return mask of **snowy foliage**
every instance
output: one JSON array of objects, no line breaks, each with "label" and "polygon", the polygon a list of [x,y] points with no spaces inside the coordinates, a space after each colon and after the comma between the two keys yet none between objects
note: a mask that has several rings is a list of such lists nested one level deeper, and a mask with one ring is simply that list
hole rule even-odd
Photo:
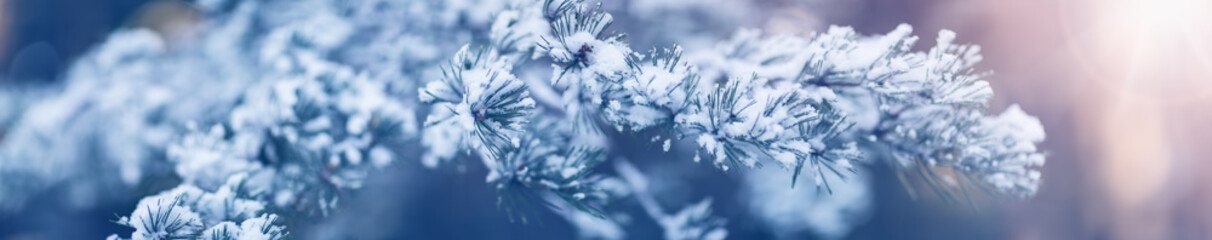
[{"label": "snowy foliage", "polygon": [[430,114],[425,123],[426,136],[441,136],[442,138],[428,138],[424,143],[431,149],[436,149],[423,160],[429,167],[435,165],[439,158],[450,158],[454,152],[443,148],[450,148],[450,143],[455,142],[462,147],[477,150],[482,158],[490,160],[500,157],[505,148],[512,148],[519,144],[520,132],[516,131],[528,123],[535,106],[523,82],[510,73],[508,65],[497,58],[491,49],[479,51],[475,53],[469,52],[468,47],[464,46],[447,67],[443,69],[443,78],[439,81],[431,82],[421,89],[419,95],[422,102],[434,104]]},{"label": "snowy foliage", "polygon": [[[706,160],[722,170],[773,163],[792,172],[791,187],[802,174],[811,178],[817,188],[833,193],[829,179],[844,181],[858,171],[857,164],[869,155],[886,159],[906,173],[915,173],[949,201],[972,186],[1015,197],[1028,197],[1034,193],[1043,159],[1033,145],[1043,140],[1038,122],[1015,108],[1004,117],[986,118],[981,115],[993,93],[983,75],[970,69],[980,60],[977,47],[954,44],[955,33],[941,30],[936,46],[925,53],[910,50],[917,39],[906,24],[885,35],[864,37],[845,27],[833,27],[808,39],[787,35],[764,37],[758,31],[742,31],[713,51],[698,52],[686,63],[681,47],[652,51],[646,56],[632,51],[623,34],[604,34],[615,18],[597,8],[573,3],[546,1],[541,9],[551,26],[549,34],[535,33],[530,24],[519,24],[521,12],[506,13],[493,29],[493,36],[539,36],[537,57],[550,59],[553,70],[549,86],[528,86],[532,89],[550,89],[563,97],[559,103],[548,103],[544,115],[571,127],[573,132],[592,136],[607,135],[610,128],[622,134],[655,134],[644,130],[660,126],[652,142],[668,151],[672,141],[692,140],[699,148],[694,161]],[[679,225],[688,217],[703,218],[708,200],[679,214],[659,218],[662,224]],[[496,48],[525,51],[529,37],[493,42]],[[512,135],[534,134],[529,127],[495,127],[492,132],[508,132]],[[668,238],[676,238],[683,233],[668,225]],[[501,170],[498,160],[484,160],[488,167]],[[507,66],[522,66],[524,58],[512,58]],[[523,156],[531,149],[507,149]],[[952,169],[948,175],[937,174],[935,169]],[[690,235],[705,237],[707,233],[693,230]],[[980,180],[961,184],[956,178]],[[498,170],[489,175],[490,182],[498,177]],[[480,157],[490,159],[502,152]],[[502,72],[512,67],[495,67]],[[541,128],[548,132],[562,128]]]},{"label": "snowy foliage", "polygon": [[[135,240],[152,239],[195,239],[268,240],[285,239],[287,233],[283,227],[274,224],[278,217],[273,214],[264,214],[265,206],[257,201],[240,197],[239,191],[245,183],[242,175],[238,175],[215,192],[207,192],[191,185],[183,185],[156,195],[142,199],[133,213],[128,217],[122,217],[114,222],[136,229],[129,239]],[[123,239],[116,235],[112,235],[107,239]]]},{"label": "snowy foliage", "polygon": [[[364,187],[369,175],[413,160],[430,169],[482,162],[485,182],[496,190],[498,208],[511,219],[526,223],[541,219],[532,211],[549,209],[576,227],[581,238],[616,239],[643,237],[629,232],[636,206],[661,229],[665,239],[725,239],[731,222],[712,209],[741,206],[780,238],[820,237],[841,238],[868,213],[871,198],[868,165],[888,164],[898,176],[916,176],[946,200],[970,199],[970,190],[1021,198],[1031,197],[1039,187],[1044,154],[1035,146],[1046,138],[1041,122],[1015,105],[995,116],[985,115],[994,90],[974,68],[981,59],[977,46],[957,44],[955,33],[943,30],[929,51],[913,51],[918,39],[907,24],[883,35],[863,35],[846,26],[804,36],[740,30],[729,39],[699,36],[690,44],[631,48],[627,33],[664,34],[614,25],[617,18],[600,5],[576,0],[475,0],[435,1],[351,0],[259,1],[209,0],[196,2],[204,19],[196,25],[200,38],[182,43],[147,29],[120,29],[71,67],[61,89],[1,117],[6,128],[0,148],[0,205],[11,207],[60,182],[132,192],[164,192],[141,199],[135,211],[115,222],[135,229],[128,239],[283,239],[287,222],[325,216],[341,208],[341,199]],[[629,163],[621,158],[646,150],[679,164],[705,163],[723,172],[742,174],[739,206],[720,206],[720,196],[679,196],[652,190],[650,176],[668,173],[650,163]],[[631,1],[626,16],[645,24],[667,14],[720,10],[720,6],[692,1]],[[146,189],[146,182],[181,182],[173,189]],[[99,181],[84,181],[88,168],[100,168]],[[690,48],[705,42],[717,43],[714,48]],[[649,149],[623,149],[638,142]],[[27,100],[4,98],[2,104]]]},{"label": "snowy foliage", "polygon": [[[497,202],[510,211],[520,208],[518,201],[534,200],[525,198],[534,193],[527,193],[526,189],[519,192],[517,188],[524,188],[543,190],[573,208],[599,217],[603,215],[597,206],[611,196],[596,184],[602,180],[602,176],[592,175],[594,167],[605,160],[605,154],[602,149],[591,146],[568,146],[569,136],[550,134],[529,135],[513,147],[505,150],[501,158],[492,164],[488,182],[495,183],[502,196]],[[537,129],[550,129],[552,124],[536,124]]]},{"label": "snowy foliage", "polygon": [[[388,166],[395,158],[389,147],[399,144],[416,133],[414,112],[385,90],[385,83],[371,79],[364,73],[358,73],[350,68],[319,57],[324,45],[334,44],[344,40],[312,38],[318,42],[300,43],[287,37],[271,38],[264,43],[261,59],[269,64],[261,72],[265,80],[247,91],[241,99],[242,103],[231,111],[230,119],[212,127],[207,132],[189,132],[181,142],[168,148],[169,160],[177,164],[177,173],[188,183],[207,187],[236,173],[252,173],[253,188],[279,208],[314,211],[325,214],[335,206],[340,192],[361,187],[368,170]],[[309,34],[305,28],[287,28],[280,34],[291,35]]]},{"label": "snowy foliage", "polygon": [[[719,45],[715,51],[700,53],[697,58],[706,71],[705,76],[720,78],[730,75],[751,74],[778,81],[802,84],[824,99],[833,99],[842,116],[848,116],[854,128],[842,135],[847,138],[872,142],[875,146],[862,151],[889,161],[907,174],[918,175],[943,197],[949,200],[959,200],[956,192],[968,197],[967,189],[974,186],[988,192],[1019,197],[1033,196],[1039,180],[1039,172],[1034,168],[1043,165],[1043,157],[1034,146],[1043,140],[1042,127],[1037,120],[1018,111],[999,123],[986,123],[998,118],[981,117],[993,91],[983,79],[987,74],[973,72],[972,67],[981,60],[978,47],[954,44],[955,34],[946,30],[940,31],[936,46],[925,52],[910,51],[919,38],[911,35],[911,27],[902,24],[890,33],[880,36],[863,37],[846,27],[833,27],[808,39],[787,35],[762,37],[760,32],[752,30],[740,31],[730,40]],[[1019,129],[1023,132],[1041,134],[1018,134],[1011,136],[993,129]],[[949,173],[939,173],[938,169],[954,169]],[[854,156],[855,151],[849,149],[845,155]],[[963,185],[960,180],[978,180]]]},{"label": "snowy foliage", "polygon": [[[171,53],[163,41],[150,30],[137,29],[117,31],[99,47],[83,57],[68,71],[64,86],[55,97],[47,97],[32,104],[11,127],[0,147],[0,159],[6,171],[20,172],[1,176],[19,178],[0,181],[1,188],[10,188],[9,184],[21,183],[43,187],[51,186],[68,179],[81,178],[83,168],[69,167],[86,164],[110,170],[106,177],[121,185],[135,185],[140,182],[149,163],[163,158],[162,152],[178,130],[182,122],[208,120],[210,112],[229,108],[244,82],[237,69],[214,62],[217,56],[205,55],[202,49],[189,49]],[[21,198],[31,192],[0,195],[0,203],[20,205]],[[209,84],[198,85],[196,81],[204,81],[192,76],[213,76],[204,80]],[[213,44],[231,48],[230,44],[214,39]],[[74,185],[100,184],[87,182],[70,182]]]},{"label": "snowy foliage", "polygon": [[652,50],[649,54],[649,59],[637,63],[634,76],[625,78],[603,93],[607,106],[603,111],[603,118],[621,131],[623,129],[629,129],[637,131],[662,125],[668,126],[673,123],[674,117],[691,110],[691,104],[695,101],[694,96],[702,85],[694,68],[682,61],[682,50],[679,46],[674,49]]},{"label": "snowy foliage", "polygon": [[829,102],[823,99],[812,99],[813,92],[807,92],[794,85],[767,87],[770,83],[763,79],[738,77],[730,79],[698,101],[696,110],[677,121],[698,134],[695,140],[709,160],[726,171],[732,166],[756,167],[758,160],[769,159],[787,168],[795,168],[797,177],[806,161],[818,187],[824,184],[825,170],[840,175],[842,171],[853,172],[854,168],[850,161],[859,157],[851,145],[830,149],[826,147],[825,142],[847,128],[840,122],[844,116],[837,114],[824,114],[819,109],[831,109]]}]

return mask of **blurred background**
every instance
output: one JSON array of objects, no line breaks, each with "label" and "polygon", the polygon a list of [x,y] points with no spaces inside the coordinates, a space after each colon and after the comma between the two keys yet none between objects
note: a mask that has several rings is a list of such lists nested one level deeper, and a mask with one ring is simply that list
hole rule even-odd
[{"label": "blurred background", "polygon": [[[1030,200],[983,205],[977,208],[942,203],[935,198],[911,199],[893,176],[874,170],[874,201],[871,218],[855,228],[848,238],[857,239],[1212,239],[1212,175],[1203,171],[1212,170],[1212,61],[1212,1],[1200,0],[757,0],[746,4],[755,8],[718,28],[753,27],[771,32],[806,33],[825,29],[829,25],[849,25],[866,34],[887,33],[900,23],[910,23],[927,44],[941,28],[959,32],[959,41],[982,45],[985,61],[977,68],[996,71],[990,82],[997,93],[992,109],[1002,109],[1014,102],[1043,121],[1049,137],[1041,147],[1049,154],[1039,194]],[[187,3],[163,0],[0,0],[0,77],[0,88],[54,83],[73,60],[117,28],[127,26],[157,27],[194,18]],[[395,202],[352,200],[350,214],[335,215],[328,226],[355,226],[370,222],[401,225],[400,230],[363,237],[372,239],[523,238],[537,236],[567,236],[567,227],[502,224],[475,226],[466,222],[507,221],[502,214],[496,214],[494,193],[479,174],[458,174],[452,169],[428,171],[411,161],[398,169],[401,174],[380,174],[368,184],[373,196],[412,195]],[[112,233],[129,231],[105,221],[129,212],[137,198],[80,211],[32,206],[18,214],[0,215],[0,239],[38,239],[74,236],[98,239]],[[766,238],[744,226],[744,218],[730,218],[732,238]],[[631,43],[637,47],[661,40],[640,38]],[[626,8],[631,4],[607,2],[607,10]],[[476,191],[449,191],[444,185],[480,190]],[[740,210],[719,209],[723,216],[737,215]],[[469,229],[455,233],[439,229]],[[54,231],[76,232],[67,236]],[[429,219],[415,223],[407,219]]]}]

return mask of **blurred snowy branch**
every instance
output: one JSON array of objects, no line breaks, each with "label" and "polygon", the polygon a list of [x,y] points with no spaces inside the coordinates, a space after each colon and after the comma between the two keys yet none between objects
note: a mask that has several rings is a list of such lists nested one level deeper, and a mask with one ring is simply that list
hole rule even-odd
[{"label": "blurred snowy branch", "polygon": [[[634,51],[627,33],[666,34],[637,24],[685,14],[722,9],[693,1],[629,2],[626,14],[613,15],[600,5],[576,0],[492,0],[414,1],[368,0],[242,1],[198,0],[200,40],[179,43],[146,29],[120,29],[70,68],[61,88],[27,106],[25,96],[0,98],[0,123],[7,127],[0,149],[0,206],[17,207],[40,190],[63,184],[122,189],[120,196],[165,189],[147,189],[148,182],[180,185],[141,200],[134,212],[116,222],[136,229],[130,238],[281,239],[292,220],[326,216],[340,208],[341,199],[362,188],[369,175],[412,158],[431,169],[479,161],[487,171],[485,182],[496,188],[498,209],[524,223],[540,220],[532,211],[550,209],[579,229],[582,238],[620,239],[629,236],[626,226],[634,223],[622,208],[632,201],[672,239],[724,239],[730,222],[712,212],[717,196],[690,196],[679,211],[668,211],[641,168],[654,165],[613,160],[638,150],[710,164],[723,172],[742,172],[740,202],[778,238],[797,238],[808,232],[824,238],[840,238],[865,218],[871,195],[866,166],[886,163],[910,187],[913,175],[947,201],[972,200],[972,189],[995,196],[1031,197],[1038,187],[1044,156],[1035,146],[1046,138],[1040,121],[1013,105],[1000,115],[985,116],[993,90],[974,67],[981,59],[978,46],[955,44],[956,34],[944,29],[929,51],[913,51],[918,39],[907,24],[883,35],[862,35],[845,26],[803,36],[739,30],[729,39],[689,34],[692,49],[677,44]],[[721,0],[738,8],[722,19],[737,19],[753,6]],[[624,149],[619,144],[638,141],[651,149]],[[76,200],[86,206],[97,195]]]}]

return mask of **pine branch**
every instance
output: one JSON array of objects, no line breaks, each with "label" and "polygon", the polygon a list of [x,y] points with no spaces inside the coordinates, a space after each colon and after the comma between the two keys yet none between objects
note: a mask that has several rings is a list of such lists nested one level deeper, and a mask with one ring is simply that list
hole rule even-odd
[{"label": "pine branch", "polygon": [[[115,222],[135,229],[130,239],[264,239],[268,240],[285,239],[287,235],[284,227],[272,225],[278,219],[276,215],[263,213],[266,208],[258,201],[237,197],[235,190],[244,180],[243,175],[237,175],[215,192],[207,192],[191,185],[184,185],[140,200],[137,209],[128,217],[123,217]],[[113,234],[107,239],[123,239]]]},{"label": "pine branch", "polygon": [[[434,142],[424,142],[428,144],[447,144],[455,142],[468,149],[474,149],[486,161],[492,161],[497,157],[503,156],[503,151],[519,144],[522,128],[528,124],[535,108],[534,102],[530,97],[525,84],[510,73],[508,65],[497,58],[495,50],[485,49],[471,54],[465,45],[444,71],[444,77],[441,81],[429,83],[426,87],[420,90],[423,102],[434,104],[432,110],[425,124],[425,135],[431,141],[437,137],[446,138],[450,141]],[[453,136],[438,133],[440,131],[456,131]]]},{"label": "pine branch", "polygon": [[[703,59],[702,73],[710,79],[725,75],[754,74],[774,82],[797,82],[810,89],[825,89],[812,94],[844,102],[852,107],[837,110],[841,114],[838,121],[827,121],[825,125],[846,126],[861,125],[858,129],[847,127],[839,128],[840,134],[829,136],[836,139],[852,139],[872,136],[872,140],[884,146],[862,151],[892,151],[890,162],[902,170],[921,177],[947,200],[969,195],[965,192],[955,192],[951,189],[967,190],[955,176],[966,176],[960,179],[987,179],[971,184],[980,189],[990,189],[989,184],[1002,186],[992,194],[1004,193],[1019,197],[1030,196],[1038,184],[1038,171],[1031,168],[1042,166],[1043,159],[1033,146],[1043,138],[1003,138],[1003,143],[987,143],[987,132],[1000,132],[1007,128],[1040,129],[1037,124],[1023,123],[1018,126],[992,126],[982,123],[982,113],[992,95],[988,83],[983,80],[989,74],[977,73],[971,68],[981,59],[978,47],[953,44],[955,34],[949,31],[942,31],[935,47],[928,52],[912,52],[911,48],[917,39],[908,25],[901,25],[887,35],[866,37],[858,35],[849,27],[832,27],[826,32],[807,39],[786,35],[763,37],[756,31],[741,31],[731,40],[721,44],[717,52]],[[858,155],[849,144],[826,147],[839,152],[834,155],[854,157]],[[846,116],[863,116],[873,111],[881,117],[877,121],[851,122]],[[955,169],[955,174],[941,175],[928,171],[934,168]],[[1005,145],[1021,146],[1019,151],[1009,154],[1002,154]],[[826,168],[811,168],[815,172],[841,172],[825,164]],[[1015,162],[1009,167],[995,169],[996,162]]]}]

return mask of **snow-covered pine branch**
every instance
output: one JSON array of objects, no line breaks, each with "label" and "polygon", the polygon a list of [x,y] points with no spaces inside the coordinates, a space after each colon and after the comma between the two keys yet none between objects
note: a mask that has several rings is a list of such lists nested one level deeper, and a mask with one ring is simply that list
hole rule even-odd
[{"label": "snow-covered pine branch", "polygon": [[443,78],[429,83],[418,92],[422,102],[432,104],[431,112],[425,123],[425,138],[422,142],[431,150],[422,161],[428,166],[435,166],[440,159],[448,159],[454,157],[455,149],[459,147],[475,151],[477,155],[489,162],[504,155],[504,150],[519,145],[521,140],[521,129],[528,124],[535,108],[535,104],[523,82],[515,77],[510,71],[510,65],[496,56],[496,51],[492,49],[485,49],[473,52],[465,45],[447,66],[443,68]]},{"label": "snow-covered pine branch", "polygon": [[[231,212],[202,207],[196,204],[215,204],[190,200],[187,196],[210,196],[196,193],[216,190],[227,199],[222,206],[254,206],[242,214],[255,213],[261,216],[232,218],[221,222],[207,220],[170,233],[191,238],[214,239],[281,239],[286,235],[283,227],[270,225],[279,219],[275,213],[291,216],[326,215],[338,205],[339,199],[350,191],[358,189],[370,171],[388,166],[398,158],[395,151],[416,134],[415,111],[391,91],[392,83],[375,77],[400,75],[380,72],[378,68],[362,71],[330,59],[337,46],[344,44],[354,36],[348,21],[325,11],[312,22],[298,22],[279,25],[256,41],[254,83],[241,94],[239,103],[224,120],[203,130],[193,126],[166,150],[168,158],[183,181],[182,185],[161,195],[146,197],[138,207],[154,214],[171,211],[190,212],[203,216],[233,216]],[[129,218],[119,222],[136,228],[133,239],[161,239],[168,236],[160,229],[147,228],[166,226],[144,224],[168,221],[195,222],[187,215],[149,218],[138,210]],[[168,202],[164,200],[173,197],[187,199],[183,201]],[[245,2],[239,9],[257,9]]]},{"label": "snow-covered pine branch", "polygon": [[619,131],[630,130],[636,132],[659,126],[672,129],[674,118],[690,110],[702,85],[695,69],[682,59],[682,50],[678,45],[673,49],[651,50],[646,60],[636,60],[634,75],[623,79],[619,83],[613,84],[602,93],[607,105],[603,110],[602,117]]},{"label": "snow-covered pine branch", "polygon": [[229,121],[210,127],[208,132],[195,132],[188,135],[179,143],[169,148],[170,161],[177,163],[177,173],[188,183],[209,187],[238,173],[251,173],[251,188],[276,207],[326,215],[335,205],[340,194],[346,190],[360,188],[368,170],[387,167],[396,158],[391,149],[400,147],[401,141],[412,137],[416,133],[413,111],[384,91],[383,83],[373,81],[347,67],[321,59],[308,48],[295,46],[277,56],[266,56],[277,69],[265,69],[267,80],[244,94],[242,104],[233,110]]},{"label": "snow-covered pine branch", "polygon": [[[828,187],[823,178],[826,173],[839,175],[856,171],[851,161],[859,157],[852,142],[830,148],[825,143],[849,128],[848,124],[843,122],[844,115],[833,112],[825,115],[821,112],[832,110],[830,103],[822,98],[833,95],[806,91],[795,83],[773,83],[752,76],[748,77],[734,77],[719,85],[704,98],[698,99],[695,110],[679,118],[678,123],[697,135],[694,139],[708,159],[723,170],[738,166],[753,168],[759,165],[759,160],[773,161],[785,168],[795,168],[796,178],[806,165],[816,185]],[[702,158],[696,154],[696,161]]]},{"label": "snow-covered pine branch", "polygon": [[[682,61],[682,48],[652,50],[648,56],[637,54],[625,43],[624,34],[606,35],[604,30],[613,22],[613,17],[598,7],[588,8],[575,1],[555,3],[546,0],[540,9],[550,25],[550,36],[538,32],[538,49],[554,63],[551,86],[530,86],[534,88],[551,88],[563,96],[562,115],[577,132],[601,135],[601,121],[620,131],[628,129],[634,132],[663,124],[669,133],[662,144],[666,150],[672,141],[691,136],[698,141],[715,164],[722,169],[738,166],[755,167],[759,159],[771,160],[785,167],[800,170],[806,162],[819,184],[824,184],[819,175],[854,171],[850,161],[858,157],[853,145],[833,141],[848,125],[832,106],[832,93],[824,94],[787,83],[782,86],[763,86],[768,82],[764,79],[744,78],[721,82],[715,91],[710,90],[717,82],[701,82],[695,67]],[[498,24],[494,36],[520,35],[514,32],[532,31],[530,25]],[[520,13],[502,15],[500,22],[515,23]],[[495,41],[512,45],[499,47],[514,49],[513,44],[527,44],[519,41]],[[834,144],[839,147],[829,148],[824,144]]]},{"label": "snow-covered pine branch", "polygon": [[175,239],[211,239],[234,240],[241,239],[272,240],[285,239],[288,234],[284,227],[276,224],[278,215],[265,213],[266,207],[260,202],[248,198],[240,192],[245,187],[247,174],[235,175],[215,192],[209,192],[188,184],[142,199],[130,217],[122,217],[114,222],[136,229],[129,238],[122,238],[116,234],[110,236],[106,239],[115,240],[121,239],[142,240]]},{"label": "snow-covered pine branch", "polygon": [[[369,0],[241,1],[197,1],[206,19],[202,38],[194,45],[175,45],[149,30],[121,30],[73,66],[61,93],[28,107],[44,111],[19,116],[0,149],[0,204],[8,205],[83,172],[69,167],[84,163],[132,188],[145,178],[181,180],[178,187],[142,199],[134,212],[117,222],[135,229],[130,238],[278,239],[286,236],[285,218],[328,215],[349,192],[359,189],[369,174],[403,158],[417,156],[427,168],[470,157],[480,160],[488,171],[485,181],[497,189],[498,208],[526,223],[536,219],[527,212],[550,206],[575,225],[602,224],[584,236],[623,238],[624,212],[610,208],[615,201],[633,200],[673,239],[717,239],[727,237],[726,220],[713,214],[711,198],[682,203],[660,202],[639,168],[617,159],[613,171],[601,165],[621,154],[615,143],[638,140],[691,162],[705,160],[726,173],[767,166],[787,174],[746,173],[745,185],[781,185],[796,200],[823,191],[847,194],[864,184],[858,175],[866,164],[887,163],[900,174],[917,176],[947,200],[957,200],[973,189],[1027,198],[1037,190],[1044,156],[1035,146],[1046,137],[1039,122],[1014,105],[999,115],[984,114],[993,92],[982,73],[972,69],[980,60],[979,47],[955,43],[955,34],[944,30],[930,51],[913,51],[917,38],[906,24],[885,35],[865,36],[843,26],[805,37],[744,30],[712,49],[686,49],[676,44],[634,52],[624,32],[644,32],[636,29],[615,29],[615,15],[579,0],[491,0],[415,1]],[[746,186],[756,205],[778,203],[770,188]],[[786,209],[751,206],[760,218],[779,218]],[[802,176],[811,180],[816,190],[792,189]],[[144,174],[156,164],[168,164],[173,172]],[[818,221],[792,219],[777,224]],[[664,205],[687,207],[667,212]],[[423,153],[408,153],[419,145]]]},{"label": "snow-covered pine branch", "polygon": [[535,134],[527,134],[519,144],[506,150],[498,161],[492,163],[488,181],[496,185],[499,195],[498,206],[509,212],[511,219],[515,213],[521,217],[522,222],[528,222],[527,215],[530,207],[544,205],[532,203],[549,199],[557,199],[573,209],[587,213],[599,218],[605,217],[599,207],[612,197],[609,192],[598,185],[605,177],[593,173],[594,168],[605,160],[605,150],[597,146],[572,144],[570,136],[562,134],[558,131],[544,131],[561,128],[555,122],[545,121],[532,124],[528,131]]},{"label": "snow-covered pine branch", "polygon": [[[857,171],[855,163],[868,154],[890,160],[905,173],[920,173],[925,181],[950,200],[949,189],[965,190],[969,186],[992,186],[994,191],[1020,197],[1030,196],[1038,182],[1038,172],[1032,168],[1042,164],[1042,157],[1033,147],[1043,136],[1024,134],[1010,135],[996,128],[1022,129],[1029,133],[1042,132],[1032,117],[1011,115],[1001,124],[982,124],[981,114],[992,93],[982,73],[973,73],[972,66],[980,60],[977,47],[952,44],[955,34],[942,30],[937,46],[926,53],[910,50],[917,39],[906,24],[883,36],[863,37],[846,27],[834,27],[809,39],[785,35],[763,38],[758,31],[743,31],[713,52],[698,53],[693,59],[702,65],[701,69],[682,60],[682,48],[654,50],[646,57],[631,50],[622,34],[604,34],[614,17],[596,7],[588,8],[577,1],[547,1],[537,8],[550,25],[550,32],[535,31],[539,15],[533,7],[502,15],[492,30],[499,48],[525,51],[533,37],[503,38],[499,36],[537,36],[537,51],[554,63],[550,86],[528,86],[541,89],[550,88],[562,96],[562,108],[550,113],[538,113],[539,117],[559,116],[577,132],[600,136],[605,129],[614,129],[625,134],[641,134],[642,130],[661,125],[667,135],[661,144],[659,135],[652,140],[667,149],[671,142],[691,138],[701,149],[695,160],[705,157],[723,171],[735,167],[757,167],[766,161],[794,171],[792,185],[800,174],[809,174],[817,186],[830,190],[827,174],[843,179]],[[933,168],[948,168],[957,170],[945,176],[934,173]],[[513,58],[507,66],[523,65],[525,58]],[[514,127],[517,135],[527,135],[525,127]],[[980,179],[960,184],[956,178]],[[873,142],[872,146],[857,144],[861,141]],[[485,160],[490,167],[497,163]]]},{"label": "snow-covered pine branch", "polygon": [[[863,151],[888,160],[902,170],[902,174],[918,175],[944,198],[956,201],[970,186],[1016,197],[1030,197],[1034,192],[1039,180],[1038,167],[1043,165],[1043,156],[1034,146],[1045,138],[1038,120],[1012,107],[1006,120],[995,123],[986,123],[999,118],[981,117],[992,94],[992,88],[982,79],[990,74],[974,72],[971,68],[981,60],[978,47],[954,44],[955,34],[946,30],[940,31],[936,46],[927,52],[914,52],[910,50],[917,39],[908,25],[900,25],[893,32],[880,36],[861,36],[848,27],[835,27],[807,39],[789,35],[762,36],[760,32],[753,30],[741,30],[730,40],[720,44],[715,51],[701,52],[695,58],[708,80],[736,74],[753,74],[775,81],[796,82],[830,95],[836,95],[842,112],[856,127],[844,135],[852,139],[866,139],[875,144],[871,147],[864,147]],[[1014,135],[1004,134],[1004,129],[1018,129]],[[936,169],[954,169],[941,174]]]},{"label": "snow-covered pine branch", "polygon": [[[190,51],[171,53],[168,45],[153,32],[145,29],[117,30],[95,49],[82,57],[68,70],[62,86],[53,88],[39,101],[32,102],[7,131],[0,146],[0,171],[9,172],[0,176],[0,206],[21,207],[25,198],[62,183],[82,189],[112,187],[118,190],[141,183],[149,175],[156,175],[149,166],[163,160],[162,153],[182,123],[189,121],[208,121],[212,110],[230,108],[238,94],[238,89],[245,85],[242,69],[212,61],[221,57]],[[106,180],[64,182],[86,176]],[[210,42],[218,48],[228,47],[229,43],[217,40]],[[208,84],[196,84],[204,78]],[[107,196],[96,195],[90,197],[103,198]]]}]

